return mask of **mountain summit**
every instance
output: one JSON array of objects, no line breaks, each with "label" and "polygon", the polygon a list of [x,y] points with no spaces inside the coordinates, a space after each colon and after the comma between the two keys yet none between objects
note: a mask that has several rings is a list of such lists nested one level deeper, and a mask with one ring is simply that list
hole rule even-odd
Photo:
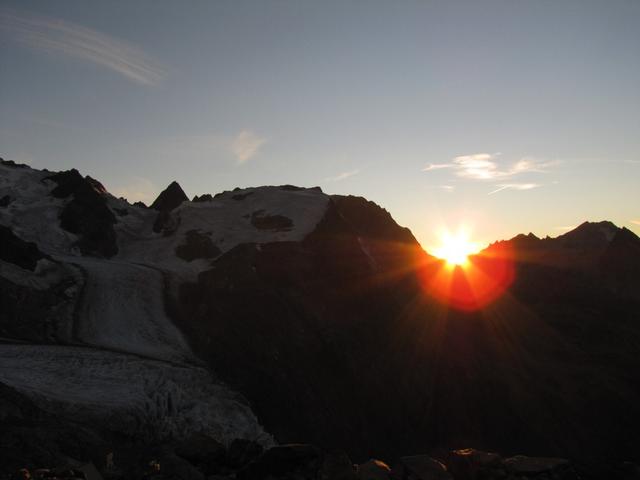
[{"label": "mountain summit", "polygon": [[176,208],[183,202],[188,200],[188,198],[179,184],[175,181],[172,181],[165,190],[162,191],[151,205],[150,208],[161,211],[170,211]]},{"label": "mountain summit", "polygon": [[[174,181],[148,209],[114,197],[75,171],[52,173],[4,162],[0,170],[0,224],[0,385],[0,402],[23,396],[42,418],[58,417],[45,453],[70,456],[78,448],[61,423],[82,431],[84,447],[98,449],[116,438],[151,444],[182,440],[200,432],[228,446],[236,439],[264,446],[302,441],[344,450],[360,461],[374,456],[393,459],[404,453],[442,448],[495,448],[507,454],[531,452],[595,463],[607,459],[638,459],[640,412],[640,337],[638,283],[640,240],[631,232],[608,223],[586,224],[554,240],[522,235],[490,246],[481,267],[490,265],[493,256],[508,256],[515,273],[507,291],[481,310],[461,311],[439,301],[423,278],[443,265],[423,251],[409,230],[398,225],[385,209],[361,197],[327,195],[318,188],[272,186],[238,189],[190,201]],[[17,418],[2,425],[0,462],[44,452],[36,440],[43,433],[16,412]]]}]

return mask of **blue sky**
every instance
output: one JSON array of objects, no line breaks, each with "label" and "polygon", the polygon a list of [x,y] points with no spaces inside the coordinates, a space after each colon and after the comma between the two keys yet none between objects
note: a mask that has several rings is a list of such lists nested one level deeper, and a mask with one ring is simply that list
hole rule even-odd
[{"label": "blue sky", "polygon": [[0,155],[52,170],[73,168],[100,179],[113,193],[148,202],[172,180],[178,180],[189,196],[244,186],[291,183],[306,186],[320,185],[325,192],[362,195],[388,209],[399,223],[410,228],[427,249],[438,243],[439,230],[466,225],[481,244],[526,232],[555,236],[585,220],[611,220],[640,234],[640,2],[634,1],[385,1],[231,1],[227,2],[109,1],[3,1],[0,10]]}]

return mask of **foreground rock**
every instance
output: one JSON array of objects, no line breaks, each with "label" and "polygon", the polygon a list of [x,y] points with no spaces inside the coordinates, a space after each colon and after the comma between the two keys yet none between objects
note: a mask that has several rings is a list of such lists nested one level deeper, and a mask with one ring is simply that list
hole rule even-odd
[{"label": "foreground rock", "polygon": [[[5,228],[5,250],[0,261],[0,335],[4,340],[0,380],[54,411],[93,429],[97,413],[103,428],[133,428],[153,437],[137,441],[162,442],[177,429],[185,435],[204,430],[225,444],[242,434],[227,425],[228,413],[207,407],[210,395],[188,395],[181,378],[174,365],[152,366],[139,360],[119,361],[121,354],[143,354],[163,361],[187,358],[204,363],[231,390],[249,401],[253,415],[281,443],[305,441],[346,451],[359,461],[377,455],[391,463],[407,453],[428,452],[442,445],[480,445],[510,452],[537,452],[594,463],[611,459],[640,461],[640,363],[638,353],[640,342],[640,238],[609,223],[587,224],[557,239],[516,238],[487,251],[514,259],[515,275],[508,292],[481,311],[457,311],[433,296],[430,281],[442,266],[424,253],[409,231],[398,225],[386,210],[362,198],[324,195],[320,190],[287,186],[238,189],[190,203],[176,183],[151,209],[132,205],[105,192],[103,185],[74,171],[53,174],[8,162],[0,165],[0,225]],[[174,355],[176,335],[164,335],[175,321],[193,355]],[[100,351],[80,351],[79,340]],[[131,375],[133,365],[146,375]],[[247,411],[239,401],[235,411]],[[198,412],[209,419],[205,427]]]},{"label": "foreground rock", "polygon": [[535,476],[545,474],[551,475],[555,478],[574,478],[572,468],[569,461],[565,459],[555,458],[541,458],[529,457],[522,455],[518,455],[505,460],[504,463],[510,473],[521,476]]},{"label": "foreground rock", "polygon": [[406,480],[640,480],[640,468],[634,463],[624,462],[613,465],[579,469],[566,459],[538,457],[519,455],[504,459],[499,454],[472,449],[442,451],[438,454],[405,456],[393,463],[393,468],[381,460],[371,459],[357,466],[344,451],[328,451],[309,444],[289,444],[276,446],[264,451],[258,443],[238,439],[225,446],[205,435],[197,434],[181,442],[150,446],[134,444],[120,445],[112,450],[103,446],[94,452],[92,459],[86,455],[79,461],[61,454],[56,457],[59,463],[33,462],[7,469],[0,465],[0,480],[45,478],[101,480],[153,479],[158,480]]},{"label": "foreground rock", "polygon": [[364,464],[358,465],[357,472],[357,476],[358,480],[386,480],[390,479],[391,471],[390,467],[382,461],[374,459],[371,459]]},{"label": "foreground rock", "polygon": [[453,478],[449,473],[445,465],[427,455],[413,455],[415,456],[402,457],[398,464],[393,469],[391,474],[392,480],[453,480]]}]

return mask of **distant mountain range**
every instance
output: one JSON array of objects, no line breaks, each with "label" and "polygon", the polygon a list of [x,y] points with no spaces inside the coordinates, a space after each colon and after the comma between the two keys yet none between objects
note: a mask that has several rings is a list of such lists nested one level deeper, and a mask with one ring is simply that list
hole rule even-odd
[{"label": "distant mountain range", "polygon": [[398,225],[387,211],[365,198],[324,194],[319,188],[302,188],[289,185],[248,188],[195,197],[191,202],[175,181],[149,207],[113,197],[99,182],[76,171],[49,172],[3,160],[0,166],[0,428],[0,464],[11,465],[64,455],[88,456],[123,442],[159,443],[201,432],[224,443],[240,438],[266,446],[278,442],[310,442],[325,448],[343,449],[359,462],[374,457],[392,460],[403,454],[466,447],[571,458],[588,465],[640,458],[640,238],[610,222],[586,223],[559,237],[540,239],[531,234],[492,244],[473,261],[489,281],[496,261],[508,266],[510,275],[502,293],[478,310],[452,308],[431,292],[428,280],[446,267],[423,251],[410,231]]}]

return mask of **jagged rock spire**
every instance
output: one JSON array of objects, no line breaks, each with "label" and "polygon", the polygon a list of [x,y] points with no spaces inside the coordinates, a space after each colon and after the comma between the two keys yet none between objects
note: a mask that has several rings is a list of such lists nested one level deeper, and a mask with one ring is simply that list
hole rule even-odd
[{"label": "jagged rock spire", "polygon": [[165,190],[163,190],[152,204],[150,208],[161,211],[170,211],[177,207],[184,201],[188,201],[188,198],[183,190],[177,182],[173,181]]}]

